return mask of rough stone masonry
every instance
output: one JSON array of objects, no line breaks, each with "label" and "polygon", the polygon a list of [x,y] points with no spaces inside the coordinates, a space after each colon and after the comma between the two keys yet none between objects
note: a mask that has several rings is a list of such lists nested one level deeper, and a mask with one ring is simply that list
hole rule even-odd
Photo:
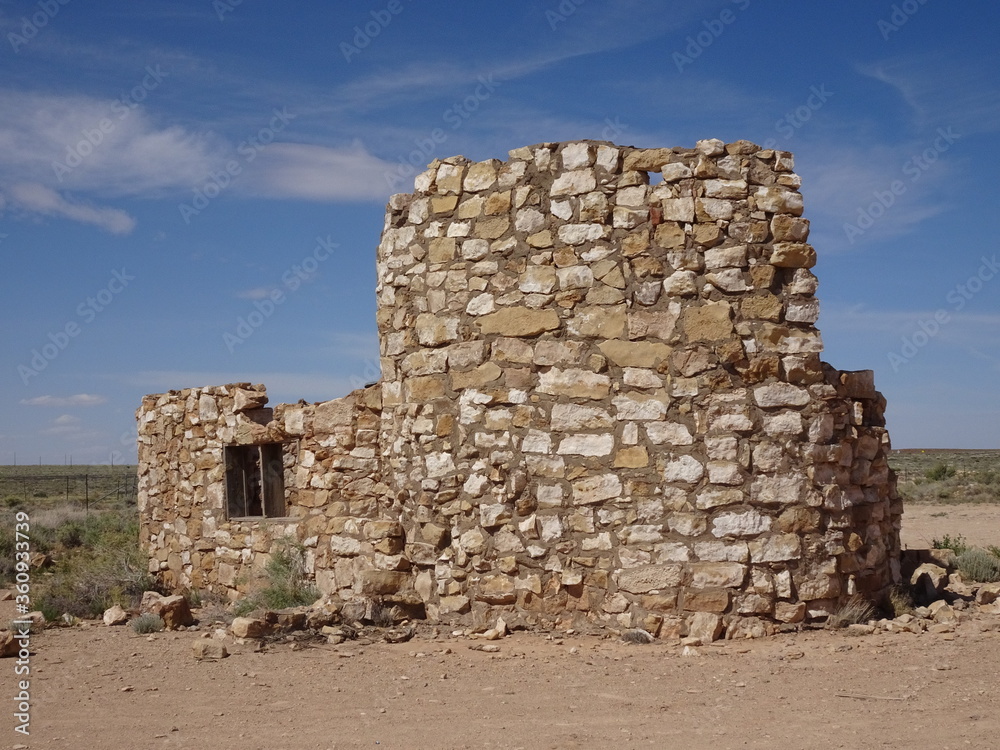
[{"label": "rough stone masonry", "polygon": [[899,523],[902,507],[887,460],[889,441],[871,371],[841,372],[822,362],[813,250],[791,153],[705,139],[692,148],[639,149],[598,142],[549,143],[512,150],[507,161],[470,162],[462,156],[435,162],[415,180],[415,193],[391,196],[377,258],[382,381],[337,400],[267,407],[264,385],[233,384],[147,395],[138,411],[141,533],[152,571],[171,589],[207,589],[240,597],[277,549],[292,544],[303,552],[306,571],[325,595],[345,601],[375,599],[436,621],[463,619],[481,624],[502,612],[542,626],[583,621],[677,636],[695,628],[714,637],[761,635],[783,624],[824,619],[856,593],[877,602],[899,578]]}]

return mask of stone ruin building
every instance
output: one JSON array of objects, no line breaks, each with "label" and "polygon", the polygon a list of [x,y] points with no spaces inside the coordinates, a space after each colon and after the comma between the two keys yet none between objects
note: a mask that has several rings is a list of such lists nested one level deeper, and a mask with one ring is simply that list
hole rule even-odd
[{"label": "stone ruin building", "polygon": [[279,546],[294,541],[318,590],[337,601],[373,600],[398,606],[412,616],[482,625],[499,614],[539,626],[588,622],[678,636],[694,626],[731,637],[769,633],[781,625],[825,619],[855,594],[877,602],[899,578],[901,502],[887,460],[889,441],[871,371],[841,372],[822,362],[813,250],[791,153],[705,139],[692,148],[639,149],[598,142],[549,143],[511,150],[509,161],[438,160],[415,179],[415,193],[391,196],[377,258],[377,312],[382,376],[379,382],[332,401],[268,406],[264,385],[237,383],[145,396],[138,415],[141,535],[153,571],[170,589],[200,589],[240,597]]}]

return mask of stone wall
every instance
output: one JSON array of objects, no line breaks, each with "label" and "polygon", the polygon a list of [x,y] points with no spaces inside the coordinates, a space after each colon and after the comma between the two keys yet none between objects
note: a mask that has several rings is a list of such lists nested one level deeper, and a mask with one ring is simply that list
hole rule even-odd
[{"label": "stone wall", "polygon": [[[378,256],[378,319],[383,373],[380,385],[327,404],[240,409],[238,393],[262,395],[262,387],[228,386],[147,397],[139,414],[144,534],[155,567],[174,585],[241,588],[240,566],[260,566],[280,535],[291,535],[308,549],[308,565],[324,591],[341,597],[386,596],[421,605],[432,619],[471,612],[481,620],[500,607],[543,621],[581,619],[683,633],[696,613],[699,627],[739,635],[829,614],[855,592],[877,600],[898,577],[900,503],[886,459],[889,443],[871,371],[842,373],[821,362],[814,260],[791,154],[708,139],[692,149],[637,149],[592,142],[547,144],[511,151],[509,161],[470,162],[461,156],[435,163],[416,180],[414,194],[391,197]],[[285,455],[289,520],[226,521],[221,445],[293,440]]]}]

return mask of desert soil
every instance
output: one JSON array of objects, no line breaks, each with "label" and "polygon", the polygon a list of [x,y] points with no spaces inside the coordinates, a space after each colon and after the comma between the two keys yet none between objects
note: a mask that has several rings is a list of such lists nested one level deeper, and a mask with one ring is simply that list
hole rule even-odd
[{"label": "desert soil", "polygon": [[[202,634],[192,631],[141,636],[126,627],[109,628],[99,624],[47,631],[33,638],[31,736],[15,734],[11,699],[0,722],[0,748],[135,750],[178,748],[301,750],[336,748],[638,748],[642,747],[727,748],[1000,748],[1000,695],[996,690],[1000,656],[1000,616],[979,615],[959,624],[954,633],[847,635],[843,632],[809,631],[754,641],[724,642],[685,651],[677,644],[628,645],[599,635],[516,633],[496,643],[498,654],[469,649],[480,642],[424,627],[413,640],[400,645],[352,643],[296,648],[282,642],[256,652],[252,644],[227,644],[232,656],[215,663],[192,658],[192,642]],[[985,506],[908,506],[903,537],[911,548],[947,533],[980,544],[1000,544],[1000,508]],[[5,699],[15,696],[14,659],[0,661],[0,688]],[[0,617],[11,618],[10,602],[1,603]]]}]

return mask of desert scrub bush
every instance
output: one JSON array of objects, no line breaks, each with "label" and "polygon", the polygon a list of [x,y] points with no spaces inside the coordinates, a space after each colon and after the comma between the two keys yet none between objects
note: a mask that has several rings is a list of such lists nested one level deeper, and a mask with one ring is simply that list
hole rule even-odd
[{"label": "desert scrub bush", "polygon": [[284,541],[272,554],[265,567],[263,586],[235,604],[233,609],[237,616],[241,616],[260,608],[275,610],[310,604],[316,601],[320,595],[318,591],[305,577],[302,546],[290,541]]},{"label": "desert scrub bush", "polygon": [[890,590],[888,598],[888,608],[893,617],[899,617],[905,614],[912,614],[915,607],[915,603],[911,592],[908,587],[897,585]]},{"label": "desert scrub bush", "polygon": [[[36,584],[35,600],[39,609],[50,619],[57,619],[65,613],[82,618],[99,617],[106,609],[115,604],[128,608],[138,603],[143,591],[157,588],[147,571],[148,563],[138,544],[138,521],[130,514],[119,512],[104,512],[78,522],[79,527],[66,532],[67,540],[79,544],[69,547],[65,546],[56,554],[54,566]],[[58,530],[54,535],[58,542]]]},{"label": "desert scrub bush", "polygon": [[156,632],[160,632],[164,630],[165,624],[160,616],[150,613],[145,613],[132,619],[129,624],[136,633],[141,634],[148,634]]},{"label": "desert scrub bush", "polygon": [[828,618],[827,623],[828,627],[836,629],[845,627],[849,625],[866,623],[876,616],[876,607],[870,602],[858,595],[854,595],[850,599]]},{"label": "desert scrub bush", "polygon": [[84,538],[84,525],[77,521],[69,520],[60,525],[56,530],[56,541],[66,549],[72,549],[82,545]]},{"label": "desert scrub bush", "polygon": [[962,574],[965,579],[977,582],[987,583],[1000,581],[1000,559],[984,549],[976,548],[969,548],[958,554],[955,560],[956,567]]},{"label": "desert scrub bush", "polygon": [[203,598],[201,592],[195,589],[190,589],[183,592],[183,594],[190,608],[200,608],[203,603]]},{"label": "desert scrub bush", "polygon": [[393,626],[394,622],[392,607],[387,605],[380,601],[375,601],[371,610],[371,622],[375,627],[384,628],[388,628]]},{"label": "desert scrub bush", "polygon": [[3,524],[0,528],[0,586],[6,586],[14,581],[15,567],[16,560],[15,555],[15,548],[14,527],[10,524]]},{"label": "desert scrub bush", "polygon": [[963,535],[956,535],[954,538],[946,533],[941,539],[935,538],[932,541],[932,548],[937,549],[950,549],[959,555],[969,548]]},{"label": "desert scrub bush", "polygon": [[933,481],[940,481],[955,476],[956,472],[956,468],[947,464],[948,463],[939,462],[930,469],[925,472],[925,477]]}]

